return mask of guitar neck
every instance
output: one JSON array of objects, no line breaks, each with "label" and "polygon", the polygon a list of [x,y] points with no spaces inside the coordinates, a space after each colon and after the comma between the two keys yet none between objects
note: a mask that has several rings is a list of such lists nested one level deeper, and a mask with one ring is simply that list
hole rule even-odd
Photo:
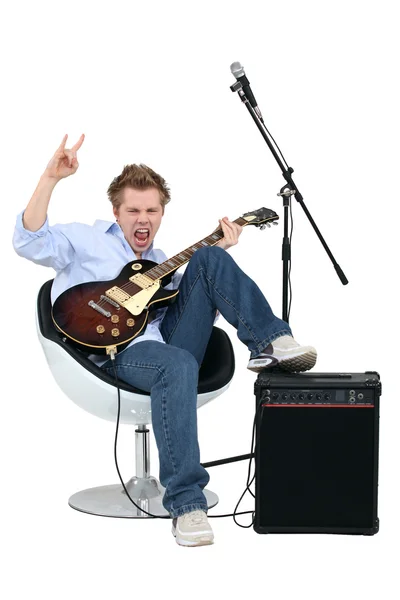
[{"label": "guitar neck", "polygon": [[[213,246],[219,242],[224,236],[222,229],[219,228],[210,235],[197,242],[166,261],[147,271],[146,270],[146,275],[155,280],[159,279],[175,271],[190,260],[196,250],[208,246]],[[245,226],[249,224],[244,218],[240,217],[233,221],[241,226]]]}]

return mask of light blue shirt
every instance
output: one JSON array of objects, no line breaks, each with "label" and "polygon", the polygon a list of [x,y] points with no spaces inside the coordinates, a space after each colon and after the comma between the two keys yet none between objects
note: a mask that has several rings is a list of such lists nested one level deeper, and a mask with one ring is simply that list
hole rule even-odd
[{"label": "light blue shirt", "polygon": [[[25,229],[22,219],[23,211],[17,217],[13,240],[13,245],[16,253],[40,265],[51,267],[57,272],[51,290],[51,299],[52,305],[56,298],[67,289],[75,285],[92,281],[109,280],[116,278],[124,266],[137,258],[134,252],[126,240],[118,223],[101,220],[96,220],[93,226],[80,223],[57,224],[50,227],[47,219],[41,228],[35,232]],[[153,320],[148,324],[143,334],[131,341],[129,346],[145,340],[154,340],[165,343],[159,329],[168,306],[157,310],[152,313]],[[169,259],[162,250],[153,248],[153,241],[149,248],[142,253],[142,258],[160,263]],[[175,272],[165,289],[174,289],[178,287],[183,274]],[[108,360],[107,356],[93,354],[88,357],[99,366]]]}]

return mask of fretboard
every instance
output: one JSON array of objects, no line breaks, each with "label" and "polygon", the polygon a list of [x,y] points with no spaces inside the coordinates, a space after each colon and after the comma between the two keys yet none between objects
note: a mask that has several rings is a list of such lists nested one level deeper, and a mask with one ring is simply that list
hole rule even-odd
[{"label": "fretboard", "polygon": [[[203,247],[213,246],[219,242],[224,236],[222,229],[221,228],[216,230],[210,235],[172,257],[166,261],[147,271],[146,270],[146,275],[155,280],[162,278],[168,274],[173,272],[189,261],[195,252],[197,250]],[[241,217],[233,221],[241,226],[245,226],[249,224],[246,220]]]}]

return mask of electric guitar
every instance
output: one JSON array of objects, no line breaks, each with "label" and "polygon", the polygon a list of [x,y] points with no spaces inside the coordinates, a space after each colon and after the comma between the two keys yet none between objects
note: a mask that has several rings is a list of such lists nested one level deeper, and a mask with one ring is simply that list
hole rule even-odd
[{"label": "electric guitar", "polygon": [[[76,285],[63,292],[56,300],[52,308],[52,319],[57,329],[72,343],[81,349],[96,354],[107,354],[111,348],[115,351],[123,349],[146,328],[150,312],[174,302],[179,290],[166,290],[162,287],[170,282],[173,273],[190,259],[197,249],[217,244],[224,236],[221,228],[216,230],[210,235],[164,262],[159,264],[148,260],[134,260],[125,266],[114,280],[90,282]],[[275,212],[265,207],[258,210],[246,213],[234,221],[242,226],[254,225],[263,229],[280,218]]]}]

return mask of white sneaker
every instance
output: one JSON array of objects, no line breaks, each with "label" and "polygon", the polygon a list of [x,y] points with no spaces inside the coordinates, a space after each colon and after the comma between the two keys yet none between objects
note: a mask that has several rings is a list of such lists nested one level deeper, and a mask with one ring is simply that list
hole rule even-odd
[{"label": "white sneaker", "polygon": [[212,529],[208,521],[206,512],[200,510],[196,510],[183,514],[182,516],[173,519],[172,532],[175,537],[178,544],[184,546],[198,546],[202,545],[213,544],[214,536]]},{"label": "white sneaker", "polygon": [[278,365],[282,369],[291,372],[296,372],[309,370],[315,365],[317,357],[317,352],[313,346],[302,346],[295,341],[291,335],[284,335],[275,340],[265,348],[261,354],[249,361],[247,368],[256,372],[260,372],[264,370]]}]

